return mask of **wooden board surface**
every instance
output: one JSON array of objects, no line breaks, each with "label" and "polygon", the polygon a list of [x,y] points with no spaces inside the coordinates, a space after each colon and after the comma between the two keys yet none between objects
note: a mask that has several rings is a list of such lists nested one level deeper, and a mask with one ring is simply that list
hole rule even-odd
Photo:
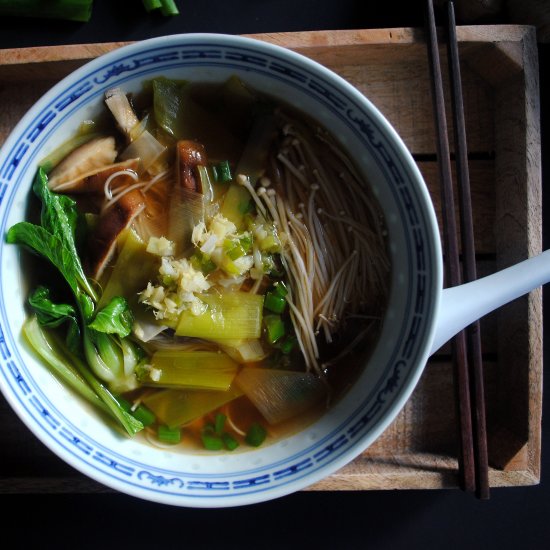
[{"label": "wooden board surface", "polygon": [[[517,26],[479,26],[458,28],[464,92],[479,275],[487,274],[541,251],[541,202],[538,73],[534,29]],[[433,120],[423,31],[417,28],[268,34],[253,37],[291,48],[320,62],[342,75],[366,94],[396,128],[417,161],[440,217]],[[542,399],[542,292],[538,290],[482,320],[482,328],[489,429],[490,485],[507,486],[536,484],[540,478],[540,430]],[[446,346],[431,359],[414,394],[395,421],[371,448],[349,465],[311,488],[319,490],[349,490],[457,487],[456,426],[453,402],[453,375]],[[119,43],[0,50],[0,145],[26,110],[59,79],[87,61],[123,45]],[[0,492],[92,492],[108,490],[74,471],[33,438],[0,396]]]}]

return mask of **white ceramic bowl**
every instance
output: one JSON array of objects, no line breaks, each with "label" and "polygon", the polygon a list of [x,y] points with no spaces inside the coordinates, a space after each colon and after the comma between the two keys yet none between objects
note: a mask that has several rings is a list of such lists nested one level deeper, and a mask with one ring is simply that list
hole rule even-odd
[{"label": "white ceramic bowl", "polygon": [[119,84],[127,91],[138,90],[142,81],[159,74],[196,81],[222,81],[235,73],[256,89],[282,98],[320,121],[339,138],[369,181],[384,211],[388,227],[392,263],[391,294],[380,341],[362,375],[346,396],[317,422],[304,431],[265,448],[225,455],[187,454],[158,449],[117,435],[88,407],[56,381],[21,342],[21,326],[26,315],[24,304],[28,290],[17,246],[0,244],[0,387],[7,400],[29,429],[58,456],[86,475],[118,491],[153,501],[189,507],[225,507],[259,502],[300,490],[339,469],[368,447],[392,421],[411,395],[430,352],[442,282],[441,255],[437,225],[428,192],[415,164],[401,140],[380,112],[350,84],[320,65],[291,51],[255,40],[231,36],[196,34],[156,38],[118,49],[83,66],[54,87],[22,119],[3,146],[0,156],[0,232],[4,235],[9,227],[24,218],[38,161],[75,132],[80,122],[99,111],[105,90]]}]

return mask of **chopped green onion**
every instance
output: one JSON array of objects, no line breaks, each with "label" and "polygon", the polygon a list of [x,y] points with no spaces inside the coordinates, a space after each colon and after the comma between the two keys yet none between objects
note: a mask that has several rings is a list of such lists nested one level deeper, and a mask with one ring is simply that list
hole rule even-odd
[{"label": "chopped green onion", "polygon": [[289,336],[285,338],[279,343],[279,347],[283,354],[287,355],[293,350],[297,343],[297,340],[295,336]]},{"label": "chopped green onion", "polygon": [[248,234],[243,234],[239,239],[240,244],[242,248],[245,252],[245,254],[249,252],[251,250],[252,246],[252,237]]},{"label": "chopped green onion", "polygon": [[145,426],[149,426],[155,422],[156,420],[155,414],[143,404],[140,404],[133,410],[134,405],[123,397],[117,395],[116,398],[122,408],[128,413],[138,420]]},{"label": "chopped green onion", "polygon": [[240,202],[238,206],[239,210],[239,212],[243,215],[245,215],[254,211],[254,205],[252,200],[250,199],[244,199],[246,200]]},{"label": "chopped green onion", "polygon": [[264,427],[257,423],[253,423],[250,427],[245,437],[245,442],[251,446],[258,447],[265,441],[267,433]]},{"label": "chopped green onion", "polygon": [[205,254],[198,250],[192,255],[190,259],[192,267],[197,270],[202,271],[206,275],[214,271],[217,267],[215,263],[211,259],[209,255]]},{"label": "chopped green onion", "polygon": [[271,234],[262,239],[259,246],[262,251],[273,253],[280,251],[280,244],[278,240],[275,235]]},{"label": "chopped green onion", "polygon": [[279,315],[267,315],[264,317],[264,321],[267,332],[267,336],[269,343],[273,344],[276,343],[279,339],[285,335],[285,327],[284,323]]},{"label": "chopped green onion", "polygon": [[90,20],[93,6],[93,0],[50,0],[41,2],[36,0],[2,0],[0,3],[0,16],[21,16],[26,17],[49,18],[86,22]]},{"label": "chopped green onion", "polygon": [[218,413],[215,418],[214,427],[214,431],[216,435],[221,435],[223,431],[225,424],[226,419],[226,415],[222,413]]},{"label": "chopped green onion", "polygon": [[162,4],[161,8],[161,12],[163,16],[170,16],[177,15],[180,13],[179,12],[176,5],[174,0],[161,0]]},{"label": "chopped green onion", "polygon": [[215,427],[211,424],[207,424],[203,429],[201,435],[202,442],[205,449],[215,451],[222,449],[224,445],[221,437],[215,433]]},{"label": "chopped green onion", "polygon": [[268,291],[265,296],[264,305],[265,308],[275,313],[282,313],[286,306],[286,301],[285,297],[272,291]]},{"label": "chopped green onion", "polygon": [[227,239],[224,243],[224,248],[228,257],[232,260],[235,260],[245,255],[246,255],[246,251],[241,244],[239,239],[238,241]]},{"label": "chopped green onion", "polygon": [[162,6],[162,4],[160,0],[143,0],[143,4],[147,12],[148,12],[152,11],[156,9],[160,9]]},{"label": "chopped green onion", "polygon": [[158,428],[157,435],[160,442],[171,444],[178,444],[181,440],[181,432],[179,428],[171,428],[167,426],[163,425],[159,425]]},{"label": "chopped green onion", "polygon": [[142,0],[143,6],[147,12],[151,12],[159,9],[163,16],[167,16],[178,15],[179,12],[175,3],[174,0]]},{"label": "chopped green onion", "polygon": [[273,291],[278,295],[285,298],[288,293],[288,290],[284,282],[282,281],[278,281],[274,283],[273,287]]},{"label": "chopped green onion", "polygon": [[223,443],[222,439],[218,436],[213,435],[209,434],[203,434],[201,436],[204,448],[207,450],[215,451],[223,449]]},{"label": "chopped green onion", "polygon": [[232,451],[236,449],[239,445],[238,441],[230,434],[226,432],[224,433],[223,433],[221,437],[224,445],[227,450]]},{"label": "chopped green onion", "polygon": [[144,405],[140,404],[134,411],[130,411],[136,419],[140,421],[146,427],[152,425],[156,420],[154,413]]},{"label": "chopped green onion", "polygon": [[268,273],[271,277],[275,277],[279,278],[283,276],[284,274],[277,266],[274,256],[266,254],[262,254],[262,262],[264,273]]},{"label": "chopped green onion", "polygon": [[237,246],[232,249],[228,251],[227,255],[231,260],[235,260],[243,256],[244,256],[244,251],[243,253],[241,246]]},{"label": "chopped green onion", "polygon": [[233,178],[231,172],[229,161],[226,160],[212,166],[212,173],[213,171],[215,181],[224,183],[232,181]]}]

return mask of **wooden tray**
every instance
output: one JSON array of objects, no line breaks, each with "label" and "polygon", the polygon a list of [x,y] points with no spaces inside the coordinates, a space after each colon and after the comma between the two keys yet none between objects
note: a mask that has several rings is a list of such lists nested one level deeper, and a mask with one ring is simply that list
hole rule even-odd
[{"label": "wooden tray", "polygon": [[[541,251],[541,196],[538,73],[535,31],[529,27],[507,26],[459,27],[458,32],[462,67],[475,222],[477,256],[480,274],[489,273]],[[435,144],[426,50],[423,32],[413,28],[258,35],[254,37],[291,48],[325,64],[349,80],[370,98],[394,125],[415,157],[438,207]],[[540,431],[542,400],[542,292],[538,290],[482,320],[483,347],[486,382],[491,486],[511,486],[537,484],[540,478]],[[452,369],[448,352],[444,347],[428,364],[417,389],[397,419],[369,450],[343,469],[311,488],[319,490],[353,490],[457,487],[456,434]],[[103,44],[0,50],[0,143],[35,100],[58,80],[88,60],[123,44]],[[110,490],[74,471],[33,438],[0,395],[0,492],[93,492]]]}]

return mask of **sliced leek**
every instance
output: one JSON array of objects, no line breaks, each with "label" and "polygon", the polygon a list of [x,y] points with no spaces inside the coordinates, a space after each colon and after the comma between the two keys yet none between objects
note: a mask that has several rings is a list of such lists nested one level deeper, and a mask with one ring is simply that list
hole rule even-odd
[{"label": "sliced leek", "polygon": [[208,305],[206,309],[201,315],[195,315],[189,310],[182,312],[176,328],[176,335],[209,339],[255,339],[261,337],[262,321],[263,296],[244,292],[229,292],[220,294],[201,295],[201,300]]},{"label": "sliced leek", "polygon": [[169,389],[156,392],[145,397],[143,401],[149,409],[153,411],[158,419],[162,422],[171,427],[177,427],[188,423],[218,408],[242,395],[242,391],[235,386],[226,391],[188,390],[183,390]]},{"label": "sliced leek", "polygon": [[159,261],[157,257],[146,252],[147,244],[137,234],[133,229],[127,229],[120,238],[121,248],[117,261],[104,289],[99,306],[106,304],[115,296],[122,296],[126,298],[131,308],[135,311],[138,300],[138,292],[144,288],[157,270]]},{"label": "sliced leek", "polygon": [[269,352],[262,346],[261,339],[229,340],[218,340],[217,342],[225,352],[232,358],[239,363],[248,363],[259,362],[266,358]]},{"label": "sliced leek", "polygon": [[261,368],[244,367],[240,372],[235,382],[270,424],[275,424],[299,415],[317,404],[326,393],[326,387],[323,381],[313,373]]},{"label": "sliced leek", "polygon": [[227,191],[220,211],[223,216],[235,224],[235,226],[241,231],[244,227],[244,216],[249,211],[252,198],[248,190],[244,187],[236,183],[232,183]]},{"label": "sliced leek", "polygon": [[220,352],[200,351],[160,350],[153,354],[148,365],[139,367],[137,372],[140,383],[151,386],[166,387],[194,388],[224,391],[228,390],[238,371],[238,364],[226,354]]}]

